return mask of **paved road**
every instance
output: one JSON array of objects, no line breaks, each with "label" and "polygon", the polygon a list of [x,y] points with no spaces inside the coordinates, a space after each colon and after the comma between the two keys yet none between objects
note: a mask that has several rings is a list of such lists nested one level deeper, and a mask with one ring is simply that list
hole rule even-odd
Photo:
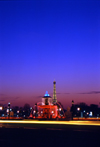
[{"label": "paved road", "polygon": [[23,120],[19,121],[0,121],[0,147],[7,147],[5,146],[12,147],[10,146],[17,147],[61,147],[99,147],[100,137],[100,122],[77,121],[65,121],[67,122],[59,121],[30,121],[26,120],[22,121]]}]

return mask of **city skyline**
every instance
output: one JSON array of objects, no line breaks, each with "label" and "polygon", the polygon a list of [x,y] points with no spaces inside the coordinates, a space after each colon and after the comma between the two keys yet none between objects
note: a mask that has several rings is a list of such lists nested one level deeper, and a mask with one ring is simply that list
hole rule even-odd
[{"label": "city skyline", "polygon": [[96,0],[79,1],[68,0],[64,1],[58,0],[53,1],[49,0],[48,1],[44,0],[36,0],[32,1],[31,0],[27,1],[0,1],[0,67],[0,103],[5,104],[11,101],[11,105],[17,105],[22,106],[26,103],[29,103],[32,107],[36,102],[40,101],[46,90],[53,98],[53,82],[55,78],[56,84],[56,90],[57,100],[61,102],[65,108],[72,105],[71,104],[72,99],[76,103],[84,102],[89,105],[91,104],[95,104],[99,105],[100,99],[100,40],[100,1]]}]

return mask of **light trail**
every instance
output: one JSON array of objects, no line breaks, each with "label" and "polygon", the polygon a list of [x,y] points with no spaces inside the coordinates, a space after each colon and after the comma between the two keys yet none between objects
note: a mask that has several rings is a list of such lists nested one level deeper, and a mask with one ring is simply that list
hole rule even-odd
[{"label": "light trail", "polygon": [[0,120],[0,123],[7,123],[12,124],[10,123],[19,124],[50,124],[53,125],[51,124],[65,125],[87,125],[96,126],[100,126],[100,122],[98,121],[46,121],[32,120]]}]

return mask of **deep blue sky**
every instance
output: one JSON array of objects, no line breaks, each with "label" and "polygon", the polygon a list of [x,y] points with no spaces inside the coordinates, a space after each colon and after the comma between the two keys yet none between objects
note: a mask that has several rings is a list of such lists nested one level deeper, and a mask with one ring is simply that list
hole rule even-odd
[{"label": "deep blue sky", "polygon": [[71,104],[72,98],[76,103],[81,102],[85,102],[88,104],[94,103],[99,105],[100,99],[100,0],[78,0],[74,1],[70,0],[46,0],[20,1],[0,1],[0,103],[6,104],[9,100],[13,105],[22,105],[27,102],[33,106],[36,101],[41,101],[41,97],[45,94],[46,89],[52,97],[53,89],[53,80],[55,79],[57,83],[57,97],[59,102],[60,100],[65,107]]}]

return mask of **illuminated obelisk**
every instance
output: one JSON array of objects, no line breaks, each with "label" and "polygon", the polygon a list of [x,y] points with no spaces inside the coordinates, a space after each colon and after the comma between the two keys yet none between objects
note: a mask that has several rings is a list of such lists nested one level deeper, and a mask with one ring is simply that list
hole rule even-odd
[{"label": "illuminated obelisk", "polygon": [[53,85],[53,103],[54,105],[57,101],[56,92],[56,82],[54,80]]}]

